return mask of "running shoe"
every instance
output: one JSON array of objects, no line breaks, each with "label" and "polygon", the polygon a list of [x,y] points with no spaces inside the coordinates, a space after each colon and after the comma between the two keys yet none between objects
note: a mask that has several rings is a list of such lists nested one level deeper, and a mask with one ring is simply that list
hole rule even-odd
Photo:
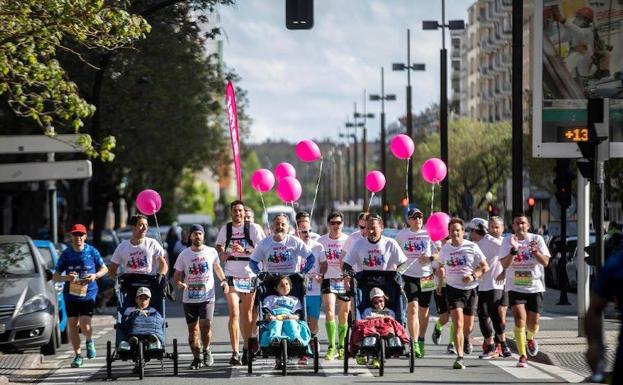
[{"label": "running shoe", "polygon": [[447,347],[447,353],[449,354],[456,355],[457,353],[457,352],[454,346],[454,343],[449,343]]},{"label": "running shoe", "polygon": [[366,365],[368,361],[366,356],[361,355],[357,355],[356,358],[356,363],[359,365]]},{"label": "running shoe", "polygon": [[516,366],[519,368],[525,368],[528,366],[527,362],[527,358],[525,355],[521,355],[523,356],[520,356],[519,360]]},{"label": "running shoe", "polygon": [[206,366],[213,366],[214,364],[214,359],[212,353],[210,349],[208,349],[203,351],[203,365]]},{"label": "running shoe", "polygon": [[300,356],[298,364],[299,365],[304,366],[308,365],[308,357],[305,355]]},{"label": "running shoe", "polygon": [[425,345],[424,341],[418,341],[417,344],[419,349],[420,355],[419,357],[418,356],[416,353],[416,358],[420,358],[423,358],[425,354]]},{"label": "running shoe", "polygon": [[229,365],[235,366],[242,365],[241,358],[239,352],[233,352],[229,362],[231,364]]},{"label": "running shoe", "polygon": [[439,338],[440,340],[442,330],[440,328],[439,330],[435,327],[432,334],[432,340],[435,345],[438,345],[439,343]]},{"label": "running shoe", "polygon": [[344,358],[345,353],[345,349],[343,347],[339,347],[341,348],[338,348],[338,358],[339,360],[343,360]]},{"label": "running shoe", "polygon": [[490,359],[498,356],[496,352],[495,346],[493,344],[489,345],[485,345],[483,346],[483,350],[481,354],[479,354],[479,359],[489,360]]},{"label": "running shoe", "polygon": [[456,359],[453,365],[453,369],[465,369],[466,365],[465,366],[464,359],[461,357],[460,357]]},{"label": "running shoe", "polygon": [[336,355],[335,348],[333,347],[329,347],[326,353],[325,359],[328,360],[334,360]]},{"label": "running shoe", "polygon": [[197,357],[193,359],[193,360],[189,367],[190,370],[197,370],[203,367],[203,364],[201,359]]},{"label": "running shoe", "polygon": [[506,343],[502,343],[501,346],[502,356],[505,358],[512,356],[512,353],[509,348],[507,344]]},{"label": "running shoe", "polygon": [[274,366],[274,370],[281,370],[282,368],[282,363],[280,359],[277,359],[275,362]]},{"label": "running shoe", "polygon": [[473,351],[473,346],[470,341],[468,337],[467,339],[464,340],[464,352],[467,354],[471,354]]},{"label": "running shoe", "polygon": [[81,355],[76,355],[72,362],[70,366],[73,368],[78,368],[82,367],[83,363],[83,359]]},{"label": "running shoe", "polygon": [[420,350],[420,346],[418,342],[416,341],[414,341],[413,344],[414,354],[416,358],[422,358],[423,356]]},{"label": "running shoe", "polygon": [[529,356],[534,357],[538,354],[539,351],[539,347],[537,342],[536,339],[533,338],[532,340],[528,340],[527,343],[527,351]]},{"label": "running shoe", "polygon": [[374,358],[371,363],[371,367],[374,369],[379,369],[380,367],[380,361],[378,359]]},{"label": "running shoe", "polygon": [[241,362],[243,366],[247,365],[248,361],[248,356],[247,358],[248,353],[248,349],[243,348],[241,359]]},{"label": "running shoe", "polygon": [[96,351],[94,342],[91,340],[87,340],[86,343],[87,357],[88,359],[92,359],[96,357]]}]

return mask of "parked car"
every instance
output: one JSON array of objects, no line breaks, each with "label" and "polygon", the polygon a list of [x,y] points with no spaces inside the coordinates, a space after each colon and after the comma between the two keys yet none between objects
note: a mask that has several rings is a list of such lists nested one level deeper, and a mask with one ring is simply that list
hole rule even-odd
[{"label": "parked car", "polygon": [[20,350],[36,348],[41,348],[41,352],[46,355],[55,355],[61,336],[57,306],[57,292],[53,282],[51,270],[46,269],[40,253],[33,243],[30,237],[22,235],[6,235],[0,237],[0,350]]},{"label": "parked car", "polygon": [[[55,246],[50,240],[34,240],[33,242],[41,254],[45,268],[54,272],[60,255],[59,255]],[[57,294],[57,298],[59,319],[59,325],[61,333],[61,338],[60,342],[64,343],[68,343],[67,318],[66,307],[63,294],[64,284],[65,283],[59,282],[54,283]]]},{"label": "parked car", "polygon": [[[554,288],[560,288],[560,281],[558,268],[561,258],[560,252],[558,251],[560,247],[560,236],[555,236],[550,239],[548,247],[550,251],[551,257],[548,265],[545,270],[546,286]],[[577,236],[569,236],[566,240],[566,247],[567,261],[566,268],[569,285],[569,289],[573,290],[577,290]],[[589,237],[589,244],[595,242],[596,238],[595,234],[591,233]],[[593,274],[592,269],[589,265],[589,274]]]}]

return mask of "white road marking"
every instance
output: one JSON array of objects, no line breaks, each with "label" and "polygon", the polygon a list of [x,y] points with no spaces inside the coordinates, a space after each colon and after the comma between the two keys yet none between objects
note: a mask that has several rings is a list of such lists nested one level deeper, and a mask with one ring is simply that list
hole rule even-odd
[{"label": "white road marking", "polygon": [[531,362],[528,363],[528,367],[524,368],[516,368],[517,361],[505,360],[488,360],[491,364],[500,368],[513,376],[518,379],[529,380],[550,380],[555,378],[533,366]]}]

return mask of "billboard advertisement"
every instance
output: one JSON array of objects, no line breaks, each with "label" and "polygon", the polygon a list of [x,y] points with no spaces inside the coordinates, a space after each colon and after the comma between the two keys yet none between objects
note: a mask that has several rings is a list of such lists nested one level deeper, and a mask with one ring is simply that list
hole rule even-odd
[{"label": "billboard advertisement", "polygon": [[582,157],[575,143],[588,140],[587,113],[587,98],[608,98],[608,121],[610,128],[611,156],[620,157],[623,152],[623,0],[536,0],[533,35],[533,113],[533,155],[539,157],[572,158]]}]

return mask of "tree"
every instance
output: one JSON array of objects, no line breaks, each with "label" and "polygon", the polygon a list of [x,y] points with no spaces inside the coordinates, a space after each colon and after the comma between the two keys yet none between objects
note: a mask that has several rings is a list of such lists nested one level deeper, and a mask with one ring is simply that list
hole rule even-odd
[{"label": "tree", "polygon": [[188,170],[183,172],[181,183],[175,194],[176,198],[175,200],[179,213],[198,213],[207,214],[214,218],[215,214],[214,209],[215,197],[210,191],[206,183],[198,180],[192,171]]},{"label": "tree", "polygon": [[[93,114],[95,108],[79,95],[77,85],[68,78],[66,72],[57,59],[58,52],[71,55],[91,66],[74,47],[89,51],[96,50],[111,52],[123,47],[128,47],[137,39],[145,36],[150,27],[142,17],[130,13],[119,6],[100,0],[24,0],[20,1],[0,0],[0,94],[4,95],[12,109],[18,116],[29,117],[46,130],[52,124],[62,127],[70,126],[77,132],[83,125],[83,120]],[[102,138],[101,156],[105,159],[110,159],[110,151],[114,146],[114,139]],[[88,136],[82,136],[80,142],[91,156],[97,155]]]}]

